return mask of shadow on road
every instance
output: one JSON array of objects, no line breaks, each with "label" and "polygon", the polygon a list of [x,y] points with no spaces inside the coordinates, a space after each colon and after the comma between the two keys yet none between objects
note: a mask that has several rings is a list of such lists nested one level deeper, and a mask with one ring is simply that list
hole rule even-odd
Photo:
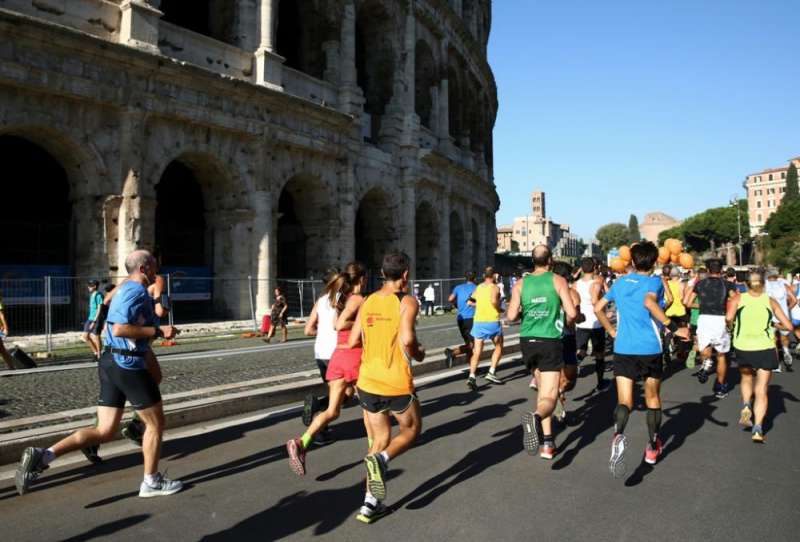
[{"label": "shadow on road", "polygon": [[[590,445],[603,433],[613,425],[613,418],[612,413],[616,403],[616,389],[613,387],[606,392],[601,394],[589,395],[582,406],[577,409],[568,412],[568,420],[571,426],[578,425],[564,440],[558,447],[562,451],[552,466],[552,470],[560,470],[569,466],[581,450]],[[574,443],[576,443],[574,447],[568,448]]]},{"label": "shadow on road", "polygon": [[128,517],[101,525],[91,529],[82,534],[71,537],[63,540],[63,542],[80,542],[89,541],[99,537],[106,537],[111,536],[120,531],[146,521],[150,516],[150,514],[141,514]]}]

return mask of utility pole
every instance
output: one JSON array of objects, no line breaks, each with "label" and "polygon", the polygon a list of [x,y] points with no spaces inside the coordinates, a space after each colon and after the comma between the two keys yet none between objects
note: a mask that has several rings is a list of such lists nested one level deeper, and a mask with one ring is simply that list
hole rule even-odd
[{"label": "utility pole", "polygon": [[744,264],[742,256],[742,246],[741,223],[740,216],[741,212],[741,208],[739,203],[738,196],[735,194],[731,196],[731,204],[736,206],[737,214],[737,222],[738,244],[739,266]]}]

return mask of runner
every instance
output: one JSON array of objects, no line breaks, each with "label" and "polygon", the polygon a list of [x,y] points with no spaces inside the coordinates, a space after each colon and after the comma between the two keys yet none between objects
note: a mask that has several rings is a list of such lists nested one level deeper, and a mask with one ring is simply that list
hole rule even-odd
[{"label": "runner", "polygon": [[582,361],[588,354],[588,347],[591,342],[592,354],[595,364],[595,372],[597,380],[595,392],[606,392],[610,387],[610,381],[604,378],[605,366],[605,331],[595,315],[593,307],[603,294],[603,288],[602,281],[598,279],[595,273],[596,265],[594,259],[586,257],[582,259],[580,268],[582,272],[581,278],[575,282],[574,286],[580,298],[580,313],[584,315],[584,320],[576,325],[577,355],[578,360]]},{"label": "runner", "polygon": [[[759,270],[751,272],[748,283],[749,291],[732,300],[727,309],[727,321],[735,324],[733,343],[739,366],[741,377],[740,385],[743,404],[739,423],[745,427],[752,428],[752,441],[761,444],[764,440],[763,422],[768,409],[768,389],[773,370],[778,367],[779,363],[775,346],[775,332],[771,321],[776,320],[786,328],[791,329],[791,323],[779,302],[765,292],[764,271]],[[800,331],[794,330],[795,335],[800,338]]]},{"label": "runner", "polygon": [[263,340],[269,344],[272,338],[275,334],[276,329],[280,326],[282,333],[282,338],[281,342],[288,342],[288,318],[287,314],[288,308],[288,303],[280,287],[274,289],[275,301],[271,308],[271,325],[267,337]]},{"label": "runner", "polygon": [[444,352],[446,357],[448,369],[454,365],[455,357],[464,354],[471,359],[474,342],[471,333],[474,320],[475,306],[470,301],[476,288],[474,272],[468,271],[465,276],[465,282],[455,287],[448,299],[449,303],[457,305],[457,323],[459,331],[465,343],[455,349],[445,348]]},{"label": "runner", "polygon": [[[658,248],[652,242],[641,242],[631,249],[634,273],[619,277],[609,291],[595,306],[595,313],[603,326],[614,339],[614,363],[618,402],[614,415],[614,432],[609,468],[615,478],[623,476],[626,471],[625,454],[627,443],[624,431],[634,404],[634,382],[641,377],[644,381],[645,402],[647,409],[647,421],[649,440],[645,450],[645,461],[649,464],[655,464],[662,451],[662,442],[658,435],[662,415],[661,411],[660,386],[663,371],[662,360],[662,346],[658,326],[659,322],[679,337],[688,338],[688,328],[681,328],[665,315],[659,304],[663,294],[663,285],[660,278],[651,274],[658,256]],[[606,315],[605,309],[609,302],[615,302],[618,313],[617,328],[613,326]]]},{"label": "runner", "polygon": [[561,371],[564,366],[564,356],[562,340],[564,324],[572,324],[576,318],[577,312],[566,280],[550,271],[552,257],[550,249],[544,245],[537,245],[533,251],[534,271],[515,284],[508,310],[508,321],[514,321],[521,316],[520,335],[520,346],[525,364],[537,377],[538,393],[535,411],[525,413],[522,418],[524,447],[530,455],[536,455],[541,445],[541,458],[552,458],[556,449],[552,431],[551,417],[557,402]]},{"label": "runner", "polygon": [[[329,385],[328,407],[316,415],[305,433],[299,438],[290,440],[286,444],[292,470],[299,475],[305,475],[305,461],[306,453],[312,441],[319,444],[315,439],[316,435],[339,417],[341,408],[345,401],[354,395],[362,352],[360,348],[348,348],[350,329],[364,299],[363,292],[366,286],[366,270],[362,264],[353,262],[346,266],[345,271],[335,276],[328,282],[324,293],[315,305],[306,328],[307,335],[311,326],[316,334],[315,350],[318,355],[328,355],[331,361],[325,361],[326,369],[325,377]],[[329,353],[331,340],[327,328],[329,324],[333,332],[333,351]]]},{"label": "runner", "polygon": [[[578,350],[576,339],[576,329],[575,324],[565,325],[562,340],[564,366],[561,371],[558,398],[554,411],[554,417],[561,423],[565,423],[567,418],[566,393],[574,388],[577,380],[579,363]],[[582,301],[579,293],[573,286],[576,274],[572,273],[572,266],[565,262],[555,262],[552,267],[554,275],[564,278],[569,286],[569,292],[575,307],[582,307]],[[540,450],[540,457],[547,459],[553,459],[554,447],[543,446]],[[575,322],[582,322],[585,318],[579,310]]]},{"label": "runner", "polygon": [[[779,304],[783,314],[788,315],[797,303],[797,299],[787,281],[781,277],[776,268],[771,268],[767,270],[766,293]],[[773,319],[773,324],[776,328],[778,332],[776,341],[781,357],[784,366],[789,373],[793,370],[792,366],[793,360],[791,352],[789,348],[790,342],[790,335],[793,329],[792,326],[785,327],[775,316]],[[774,372],[781,372],[780,362],[777,367]]]},{"label": "runner", "polygon": [[483,349],[484,341],[490,341],[494,344],[489,371],[484,377],[488,381],[497,384],[503,383],[495,374],[497,366],[502,356],[503,348],[503,333],[500,321],[501,305],[500,290],[495,282],[496,273],[491,266],[485,269],[483,283],[477,286],[472,296],[475,306],[474,322],[471,332],[474,342],[474,347],[470,361],[470,370],[467,382],[467,386],[473,391],[477,391],[476,372]]},{"label": "runner", "polygon": [[692,304],[686,304],[686,298],[685,294],[687,288],[708,277],[706,268],[700,268],[695,276],[692,272],[693,276],[689,279],[688,283],[684,289],[684,298],[682,301],[689,310],[689,324],[690,334],[692,341],[692,346],[685,363],[687,368],[694,368],[698,352],[697,337],[697,324],[699,317],[699,301],[695,295]]},{"label": "runner", "polygon": [[7,366],[8,370],[14,370],[14,365],[13,360],[7,351],[4,345],[4,338],[8,337],[9,329],[5,315],[3,302],[1,292],[0,295],[0,355]]},{"label": "runner", "polygon": [[[369,454],[365,458],[367,480],[365,500],[356,519],[369,524],[390,511],[383,503],[386,497],[386,474],[389,462],[409,449],[417,438],[421,430],[421,411],[415,392],[410,364],[412,358],[420,363],[425,358],[425,350],[418,342],[414,327],[419,307],[417,301],[407,294],[410,260],[404,253],[393,252],[384,256],[382,266],[383,286],[364,301],[352,329],[348,343],[351,349],[363,344],[362,360],[357,385],[359,400],[366,413],[366,422],[373,439]],[[391,420],[393,416],[399,427],[399,432],[392,437]]]},{"label": "runner", "polygon": [[[677,267],[672,267],[669,274],[669,278],[666,285],[670,293],[670,302],[665,311],[666,316],[675,322],[681,328],[689,326],[689,316],[683,301],[685,293],[685,286],[681,279],[680,272]],[[680,362],[685,363],[692,345],[689,341],[677,340],[671,342],[678,359]]]},{"label": "runner", "polygon": [[144,479],[140,486],[139,497],[151,497],[174,494],[182,489],[182,482],[168,479],[157,471],[164,425],[163,406],[158,386],[145,365],[145,354],[150,348],[150,340],[158,337],[173,338],[177,330],[171,326],[154,326],[153,306],[145,288],[156,279],[156,261],[148,251],[136,250],[127,257],[125,266],[130,276],[118,289],[111,303],[108,316],[111,332],[106,335],[106,348],[99,361],[100,394],[98,404],[98,427],[81,429],[47,449],[30,447],[25,449],[15,477],[15,484],[19,495],[25,494],[34,480],[58,457],[66,453],[112,440],[120,422],[126,399],[129,399],[146,425],[142,450],[144,458]]},{"label": "runner", "polygon": [[683,301],[684,305],[691,306],[695,299],[699,300],[699,315],[697,325],[697,345],[703,364],[697,375],[699,383],[705,383],[712,369],[712,352],[717,351],[716,381],[713,386],[713,392],[716,398],[721,399],[727,396],[729,390],[729,386],[726,380],[727,372],[727,364],[726,355],[730,349],[730,338],[725,319],[728,300],[739,294],[735,286],[721,277],[722,263],[720,259],[711,259],[706,262],[708,276],[688,288]]},{"label": "runner", "polygon": [[103,295],[98,291],[99,285],[99,281],[93,279],[88,281],[87,288],[89,292],[88,313],[88,317],[84,324],[83,332],[80,338],[89,345],[95,360],[99,358],[101,352],[99,335],[94,333],[99,309],[103,301]]}]

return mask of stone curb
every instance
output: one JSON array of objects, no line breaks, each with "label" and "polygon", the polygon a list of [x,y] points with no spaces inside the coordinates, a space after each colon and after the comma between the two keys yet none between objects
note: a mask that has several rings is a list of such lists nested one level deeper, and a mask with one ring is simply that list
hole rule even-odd
[{"label": "stone curb", "polygon": [[[166,429],[180,427],[261,410],[302,400],[309,393],[324,393],[325,387],[319,380],[318,375],[298,382],[266,386],[258,389],[226,393],[222,395],[189,400],[165,405]],[[88,413],[82,420],[75,420],[76,411],[68,411],[66,416],[56,413],[52,415],[54,419],[62,418],[65,422],[38,428],[24,429],[24,424],[16,431],[0,435],[0,466],[18,462],[23,450],[28,446],[47,447],[82,427],[86,427],[88,414],[92,409],[84,409]],[[421,376],[448,368],[442,349],[437,349],[437,353],[423,363],[413,365],[413,370],[415,377]],[[504,356],[519,352],[518,335],[509,335],[504,346]],[[465,365],[467,361],[465,355],[456,359],[456,365]],[[481,360],[489,359],[492,349],[484,351]],[[240,387],[248,387],[253,385],[244,381]]]}]

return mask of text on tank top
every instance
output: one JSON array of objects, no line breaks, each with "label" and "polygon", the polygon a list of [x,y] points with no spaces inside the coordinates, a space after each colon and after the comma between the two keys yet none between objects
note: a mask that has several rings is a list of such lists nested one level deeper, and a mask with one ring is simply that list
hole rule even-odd
[{"label": "text on tank top", "polygon": [[521,296],[522,320],[520,328],[520,337],[527,337],[549,339],[560,339],[563,333],[564,321],[563,311],[560,298],[554,286],[553,281],[553,272],[546,272],[538,275],[527,275],[523,280]]},{"label": "text on tank top", "polygon": [[409,360],[402,347],[399,337],[401,300],[404,294],[386,295],[376,293],[367,297],[360,309],[358,317],[361,324],[363,352],[357,387],[369,393],[385,396],[398,396],[412,394],[414,389]]},{"label": "text on tank top", "polygon": [[735,348],[744,351],[757,351],[775,349],[775,331],[772,325],[773,313],[769,297],[766,292],[758,296],[753,296],[749,292],[741,295],[739,299],[737,312],[734,323],[733,344]]},{"label": "text on tank top", "polygon": [[499,312],[495,307],[492,302],[493,285],[483,283],[477,287],[472,296],[476,300],[476,305],[474,318],[474,322],[495,322],[499,321]]},{"label": "text on tank top", "polygon": [[601,325],[595,314],[591,296],[591,290],[595,283],[595,279],[589,280],[580,279],[575,283],[575,287],[580,297],[580,311],[585,317],[584,321],[575,326],[580,329],[599,329]]}]

